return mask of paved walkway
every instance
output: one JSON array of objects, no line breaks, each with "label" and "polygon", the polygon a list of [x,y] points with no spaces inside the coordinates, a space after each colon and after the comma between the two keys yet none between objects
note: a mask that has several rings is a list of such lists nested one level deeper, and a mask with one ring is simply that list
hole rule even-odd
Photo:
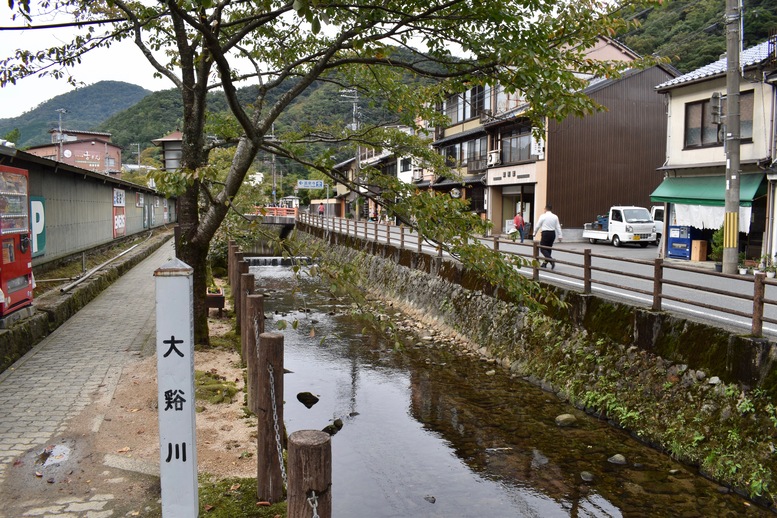
[{"label": "paved walkway", "polygon": [[[44,449],[54,437],[67,431],[67,419],[78,415],[91,401],[111,398],[120,377],[123,365],[138,356],[142,350],[153,351],[155,339],[155,285],[153,272],[174,256],[172,239],[119,279],[0,376],[0,485],[4,482],[14,462],[33,448]],[[80,517],[97,518],[113,516],[112,511],[105,510],[112,496],[108,494],[94,494],[76,498],[63,499],[53,502],[30,502],[29,511],[24,515],[35,516]],[[4,516],[4,506],[0,504],[0,516]]]}]

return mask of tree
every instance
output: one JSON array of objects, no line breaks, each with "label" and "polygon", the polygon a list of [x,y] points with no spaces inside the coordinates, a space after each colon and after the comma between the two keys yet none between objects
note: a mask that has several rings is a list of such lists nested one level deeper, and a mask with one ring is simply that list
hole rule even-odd
[{"label": "tree", "polygon": [[[31,76],[49,75],[76,81],[70,73],[86,52],[131,38],[159,75],[168,78],[180,93],[183,106],[182,122],[183,146],[178,213],[181,236],[177,256],[194,268],[196,341],[207,342],[206,261],[210,242],[224,219],[257,153],[262,150],[332,176],[333,152],[308,157],[304,151],[312,142],[338,144],[350,139],[364,146],[388,147],[424,158],[430,166],[445,167],[443,162],[431,155],[424,139],[393,135],[372,125],[346,131],[318,126],[315,122],[273,133],[273,124],[291,103],[319,81],[357,90],[367,103],[381,99],[399,123],[413,127],[418,117],[440,125],[443,116],[433,108],[448,95],[486,83],[503,85],[508,92],[519,91],[530,106],[535,127],[543,128],[545,119],[587,114],[598,108],[582,91],[589,76],[614,77],[631,63],[589,60],[587,53],[600,36],[626,29],[628,23],[619,18],[620,8],[602,0],[509,0],[501,2],[469,2],[462,0],[364,0],[344,3],[304,0],[247,2],[231,0],[162,1],[150,4],[128,0],[41,0],[43,11],[72,14],[78,34],[65,44],[39,52],[22,48],[1,61],[0,86]],[[368,185],[382,184],[383,197],[376,191],[367,192],[407,221],[414,220],[426,237],[446,243],[463,260],[484,262],[484,256],[468,248],[468,234],[484,227],[454,200],[430,196],[409,196],[410,188],[367,174]],[[203,173],[211,150],[228,145],[236,147],[223,183],[214,183]],[[206,117],[209,90],[223,88],[230,119]],[[257,85],[255,97],[247,104],[237,96],[237,86],[250,81]],[[8,0],[18,15],[34,20],[30,0]],[[485,267],[490,272],[506,271]]]}]

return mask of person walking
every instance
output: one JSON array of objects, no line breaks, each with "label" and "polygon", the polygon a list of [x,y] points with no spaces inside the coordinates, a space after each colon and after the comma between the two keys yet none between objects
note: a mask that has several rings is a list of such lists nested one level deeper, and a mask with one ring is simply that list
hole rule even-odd
[{"label": "person walking", "polygon": [[562,237],[562,232],[559,218],[553,213],[551,204],[545,205],[545,212],[539,217],[536,227],[535,241],[540,235],[540,250],[546,260],[540,265],[544,269],[550,262],[551,269],[555,269],[555,260],[552,259],[552,246],[557,238],[561,243]]},{"label": "person walking", "polygon": [[515,215],[513,222],[514,227],[520,236],[520,242],[523,243],[524,241],[524,236],[525,222],[523,217],[520,211]]},{"label": "person walking", "polygon": [[323,217],[325,208],[323,203],[320,203],[320,204],[318,208],[318,213],[320,217]]}]

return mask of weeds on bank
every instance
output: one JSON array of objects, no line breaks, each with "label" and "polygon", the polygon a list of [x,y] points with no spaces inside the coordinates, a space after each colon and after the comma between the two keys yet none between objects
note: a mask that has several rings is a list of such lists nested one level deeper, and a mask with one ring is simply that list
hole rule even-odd
[{"label": "weeds on bank", "polygon": [[281,518],[286,516],[286,502],[281,502],[271,505],[257,500],[256,493],[256,479],[250,478],[229,478],[216,480],[207,475],[199,475],[199,504],[200,516],[206,516],[214,518],[233,518],[237,517],[256,518]]}]

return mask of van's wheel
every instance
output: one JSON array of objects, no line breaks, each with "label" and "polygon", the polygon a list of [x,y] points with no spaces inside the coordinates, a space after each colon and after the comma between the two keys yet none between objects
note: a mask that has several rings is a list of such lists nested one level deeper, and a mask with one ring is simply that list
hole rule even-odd
[{"label": "van's wheel", "polygon": [[589,238],[589,243],[594,244],[596,244],[598,240],[593,238]]},{"label": "van's wheel", "polygon": [[645,248],[647,247],[649,243],[647,242],[640,242],[639,245],[640,247]]},{"label": "van's wheel", "polygon": [[661,240],[661,234],[657,234],[657,237],[655,241],[654,240],[654,245],[656,246],[660,246]]},{"label": "van's wheel", "polygon": [[622,246],[621,245],[621,241],[620,239],[616,234],[614,237],[613,235],[612,242],[613,246],[618,247]]}]

